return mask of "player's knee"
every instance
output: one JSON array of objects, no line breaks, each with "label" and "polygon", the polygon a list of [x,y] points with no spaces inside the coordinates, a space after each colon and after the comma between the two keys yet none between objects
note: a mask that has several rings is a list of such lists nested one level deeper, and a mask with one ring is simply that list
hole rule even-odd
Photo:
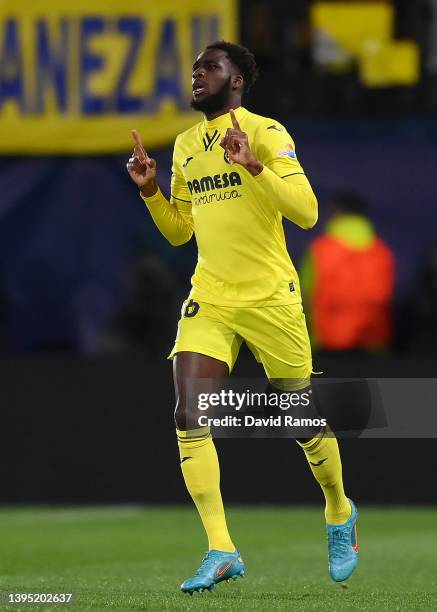
[{"label": "player's knee", "polygon": [[180,431],[185,431],[188,429],[187,424],[187,419],[185,402],[177,401],[174,413],[174,419],[176,427]]},{"label": "player's knee", "polygon": [[178,399],[175,409],[174,414],[174,419],[176,427],[180,431],[184,431],[198,429],[200,426],[198,420],[198,414],[196,408],[191,404],[187,404],[183,399]]},{"label": "player's knee", "polygon": [[[281,406],[281,399],[285,404],[285,408],[287,408],[287,400],[292,403],[289,407],[296,419],[302,419],[305,423],[300,429],[301,436],[297,437],[296,441],[301,444],[309,442],[315,438],[324,436],[325,427],[320,424],[320,416],[313,401],[312,392],[310,384],[302,388],[300,385],[304,379],[299,380],[299,385],[297,390],[292,383],[297,383],[289,379],[270,379],[267,389],[267,394],[270,396],[276,395],[279,399],[276,405]],[[307,422],[311,420],[314,424]]]}]

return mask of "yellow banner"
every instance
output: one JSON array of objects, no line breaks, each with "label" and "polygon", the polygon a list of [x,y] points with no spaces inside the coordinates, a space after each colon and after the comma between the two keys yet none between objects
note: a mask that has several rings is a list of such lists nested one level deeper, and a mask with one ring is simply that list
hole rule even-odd
[{"label": "yellow banner", "polygon": [[236,0],[163,0],[157,1],[120,0],[1,0],[0,5],[0,153],[26,154],[73,153],[103,153],[122,152],[132,148],[130,129],[139,129],[148,148],[171,143],[176,135],[198,121],[199,115],[190,110],[192,65],[195,58],[205,45],[218,39],[236,41]]},{"label": "yellow banner", "polygon": [[[315,38],[319,63],[324,64],[336,72],[342,69],[346,71],[350,65],[349,59],[355,58],[362,83],[368,87],[415,86],[420,78],[420,52],[416,41],[394,39],[395,8],[385,2],[315,2],[311,7],[311,19],[316,33]],[[344,52],[339,54],[340,62],[331,61],[337,49]]]}]

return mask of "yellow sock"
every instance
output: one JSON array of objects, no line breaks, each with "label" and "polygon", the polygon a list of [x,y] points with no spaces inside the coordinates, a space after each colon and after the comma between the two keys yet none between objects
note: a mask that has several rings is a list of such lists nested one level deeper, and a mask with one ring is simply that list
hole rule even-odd
[{"label": "yellow sock", "polygon": [[177,435],[181,461],[181,468],[187,488],[197,508],[207,534],[209,543],[209,548],[229,552],[234,552],[235,548],[228,532],[220,488],[220,472],[217,453],[208,427],[189,431],[177,431]]},{"label": "yellow sock", "polygon": [[332,524],[340,524],[346,522],[351,514],[351,506],[344,492],[342,476],[342,468],[339,450],[337,441],[335,437],[322,436],[311,440],[305,443],[298,442],[303,449],[311,469],[323,492],[326,500],[325,515],[327,523]]}]

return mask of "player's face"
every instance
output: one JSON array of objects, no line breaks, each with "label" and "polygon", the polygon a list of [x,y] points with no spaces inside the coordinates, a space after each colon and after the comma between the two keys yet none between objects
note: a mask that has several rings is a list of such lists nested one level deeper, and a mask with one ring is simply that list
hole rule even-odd
[{"label": "player's face", "polygon": [[192,107],[203,112],[213,112],[219,110],[227,105],[235,79],[239,82],[235,70],[226,55],[224,51],[217,49],[208,49],[199,55],[193,66],[192,83],[193,92]]}]

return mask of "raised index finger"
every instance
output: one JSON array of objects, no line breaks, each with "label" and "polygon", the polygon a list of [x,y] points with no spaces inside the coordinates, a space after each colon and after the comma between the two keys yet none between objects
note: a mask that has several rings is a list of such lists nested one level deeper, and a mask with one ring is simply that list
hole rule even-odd
[{"label": "raised index finger", "polygon": [[234,129],[241,131],[241,129],[238,122],[233,109],[230,109],[230,114],[232,122]]},{"label": "raised index finger", "polygon": [[139,145],[142,149],[143,147],[141,137],[137,130],[133,129],[132,132],[132,134],[135,144]]},{"label": "raised index finger", "polygon": [[[137,130],[133,129],[132,134],[135,144],[134,150],[138,157],[142,160],[147,160],[148,156],[143,146],[141,139],[141,137]],[[139,155],[137,154],[140,153]]]}]

